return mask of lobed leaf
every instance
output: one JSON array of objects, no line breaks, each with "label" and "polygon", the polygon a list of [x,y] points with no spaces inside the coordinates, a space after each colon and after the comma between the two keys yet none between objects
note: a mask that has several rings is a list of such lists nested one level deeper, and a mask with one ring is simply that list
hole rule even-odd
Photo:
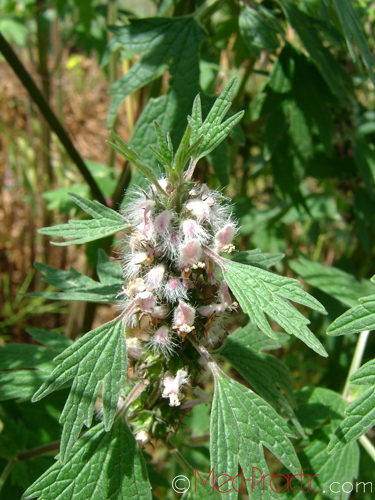
[{"label": "lobed leaf", "polygon": [[355,62],[357,58],[353,45],[353,39],[358,47],[360,56],[365,64],[369,73],[371,80],[375,85],[375,74],[373,68],[375,62],[369,46],[367,42],[364,30],[360,20],[355,11],[350,0],[332,0],[335,6],[342,25],[344,29],[345,36],[349,50]]},{"label": "lobed leaf", "polygon": [[12,399],[19,401],[29,401],[34,393],[47,378],[55,366],[52,360],[73,342],[62,335],[62,334],[39,329],[29,329],[28,332],[33,336],[35,340],[49,347],[47,347],[31,344],[8,344],[0,348],[0,401]]},{"label": "lobed leaf", "polygon": [[260,249],[252,249],[254,250],[245,251],[234,255],[231,260],[242,264],[246,264],[265,269],[267,269],[273,266],[283,259],[285,255],[281,253],[262,253]]},{"label": "lobed leaf", "polygon": [[[287,436],[294,436],[287,424],[268,403],[254,393],[237,382],[230,379],[214,368],[215,384],[215,391],[211,413],[211,438],[210,442],[211,468],[214,468],[216,477],[220,474],[227,474],[234,478],[238,473],[239,462],[248,476],[251,467],[258,467],[261,471],[269,472],[263,454],[263,446],[270,450],[282,463],[294,473],[300,470],[300,465],[293,447]],[[270,491],[267,487],[264,493],[261,486],[254,494],[258,498],[266,499],[270,497]],[[233,488],[225,494],[231,500],[237,499],[237,492]]]},{"label": "lobed leaf", "polygon": [[84,425],[91,426],[95,403],[102,385],[103,412],[105,429],[109,430],[113,423],[120,394],[125,388],[127,364],[124,324],[120,321],[114,320],[88,333],[75,342],[55,359],[57,366],[33,397],[34,402],[40,400],[73,378],[73,384],[60,419],[64,425],[61,442],[60,457],[61,461],[65,462]]},{"label": "lobed leaf", "polygon": [[327,329],[327,334],[333,336],[346,335],[359,332],[365,330],[370,330],[375,329],[375,295],[359,299],[359,305],[350,309],[334,321]]},{"label": "lobed leaf", "polygon": [[317,262],[312,261],[304,255],[300,253],[298,261],[291,261],[290,266],[306,283],[319,289],[338,300],[349,307],[355,306],[358,302],[358,298],[375,293],[375,285],[368,280],[357,280],[353,275],[334,267],[329,266],[325,266]]},{"label": "lobed leaf", "polygon": [[[278,389],[282,389],[291,405],[295,405],[292,380],[290,372],[286,365],[277,358],[268,354],[258,352],[259,344],[254,346],[249,338],[248,340],[246,335],[241,335],[241,330],[249,331],[258,329],[253,325],[249,325],[246,329],[240,329],[240,336],[237,330],[227,337],[222,347],[216,352],[226,360],[237,370],[262,398],[274,406],[283,406],[283,398]],[[263,337],[272,343],[280,347],[279,343],[265,336]],[[261,345],[264,349],[268,348],[266,343]],[[259,331],[258,333],[263,336]]]},{"label": "lobed leaf", "polygon": [[192,115],[187,118],[192,128],[191,137],[191,142],[194,143],[203,135],[203,139],[194,156],[197,160],[207,155],[214,149],[227,137],[234,126],[240,121],[244,114],[243,110],[230,117],[222,123],[223,120],[231,105],[231,98],[236,87],[237,83],[237,78],[232,78],[224,90],[216,100],[204,122],[202,124],[202,114],[201,103],[199,93],[196,97],[193,104]]},{"label": "lobed leaf", "polygon": [[320,429],[316,430],[314,434],[300,444],[305,446],[302,451],[299,453],[303,474],[309,474],[311,482],[309,488],[307,484],[307,478],[303,480],[302,489],[299,476],[290,484],[295,491],[290,490],[289,493],[285,493],[287,499],[300,500],[312,500],[316,498],[318,492],[324,492],[323,498],[329,500],[348,500],[352,492],[340,488],[340,492],[339,497],[335,484],[330,488],[334,481],[354,483],[354,479],[358,477],[360,453],[358,443],[353,443],[347,448],[341,451],[336,455],[332,456],[327,453],[327,444],[329,440],[330,431],[330,427],[327,426]]},{"label": "lobed leaf", "polygon": [[135,500],[151,500],[151,488],[148,480],[146,466],[141,452],[129,428],[123,419],[118,419],[110,431],[106,431],[102,422],[87,432],[74,444],[69,461],[65,464],[58,461],[49,469],[32,485],[27,489],[22,498],[26,500],[37,498],[41,500],[64,499],[85,500],[89,499],[106,500],[127,500],[131,498]]},{"label": "lobed leaf", "polygon": [[72,244],[81,244],[97,240],[127,229],[129,226],[121,215],[115,211],[103,205],[96,201],[91,201],[73,193],[69,193],[69,197],[83,210],[92,216],[94,220],[71,220],[66,224],[57,225],[52,227],[39,229],[38,232],[44,235],[60,237],[67,239],[72,239],[71,241],[59,242],[51,242],[57,246],[66,246]]},{"label": "lobed leaf", "polygon": [[288,334],[293,334],[322,356],[328,355],[320,342],[306,326],[310,322],[288,301],[291,300],[325,314],[325,308],[313,297],[303,290],[301,285],[297,280],[279,276],[268,271],[248,265],[244,265],[233,261],[225,260],[222,264],[222,268],[226,281],[240,304],[244,312],[248,314],[251,322],[260,328],[263,332],[271,337],[276,338],[276,334],[271,328],[267,319],[266,314],[281,326]]},{"label": "lobed leaf", "polygon": [[[116,270],[114,275],[119,277],[118,281],[113,278],[110,282],[105,277],[103,283],[94,280],[78,272],[73,268],[68,271],[58,269],[39,263],[34,263],[34,265],[44,276],[44,281],[58,288],[62,292],[41,292],[24,294],[27,296],[39,296],[54,300],[70,300],[102,303],[106,303],[115,301],[117,293],[121,290],[121,285],[124,279],[123,276],[120,277],[119,271],[113,263],[107,265],[107,270],[112,265]],[[99,267],[99,277],[103,280],[103,273],[100,273]]]},{"label": "lobed leaf", "polygon": [[[246,44],[254,55],[259,58],[261,54],[261,50],[273,50],[279,48],[279,41],[277,37],[279,30],[264,17],[258,11],[251,7],[246,6],[242,8],[239,17],[239,24],[240,32]],[[267,12],[272,15],[270,11]]]}]

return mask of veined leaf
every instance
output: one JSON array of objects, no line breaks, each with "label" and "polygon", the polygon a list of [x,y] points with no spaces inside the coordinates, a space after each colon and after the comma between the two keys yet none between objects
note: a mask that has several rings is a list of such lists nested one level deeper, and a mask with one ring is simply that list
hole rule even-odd
[{"label": "veined leaf", "polygon": [[19,401],[29,401],[34,393],[47,378],[55,366],[52,360],[73,342],[57,332],[51,332],[39,329],[29,329],[28,332],[39,342],[44,344],[50,348],[31,344],[9,344],[0,348],[0,401],[12,399]]},{"label": "veined leaf", "polygon": [[[375,329],[375,295],[372,295],[358,299],[359,305],[353,307],[338,318],[328,327],[327,334],[335,336],[340,335],[345,335],[359,332],[365,330],[370,330]],[[370,280],[375,283],[375,276]]]},{"label": "veined leaf", "polygon": [[39,233],[44,235],[61,237],[65,239],[72,239],[71,241],[59,242],[51,242],[55,245],[60,246],[66,246],[72,244],[81,244],[97,240],[127,229],[129,226],[121,215],[117,212],[103,205],[96,201],[91,201],[73,193],[69,193],[70,198],[83,210],[92,216],[94,220],[70,220],[67,224],[57,225],[52,227],[39,229]]},{"label": "veined leaf", "polygon": [[[114,302],[117,294],[121,289],[122,280],[117,282],[117,288],[113,278],[110,283],[106,277],[103,284],[77,272],[73,267],[68,272],[39,263],[34,263],[34,265],[45,277],[44,281],[58,288],[62,292],[51,292],[29,293],[24,295],[29,296],[39,296],[54,300],[71,300],[102,303]],[[115,271],[118,276],[118,266]],[[103,279],[103,272],[99,275]],[[109,264],[106,265],[108,270]]]},{"label": "veined leaf", "polygon": [[346,492],[340,488],[340,496],[337,492],[336,485],[331,488],[330,487],[335,479],[345,478],[345,482],[351,483],[358,477],[359,467],[359,447],[357,443],[353,443],[345,449],[333,456],[327,453],[327,444],[329,440],[330,432],[330,427],[328,426],[316,430],[314,434],[300,444],[305,446],[299,455],[303,472],[303,474],[309,474],[311,481],[309,489],[305,478],[302,483],[303,491],[301,491],[301,480],[298,476],[291,484],[295,491],[290,490],[289,493],[285,493],[286,498],[296,500],[312,500],[316,498],[318,492],[325,491],[323,498],[328,500],[348,500],[352,492]]},{"label": "veined leaf", "polygon": [[[275,406],[283,406],[283,398],[278,389],[283,390],[291,405],[295,405],[295,401],[293,391],[293,385],[290,372],[286,365],[277,358],[268,354],[259,352],[257,348],[252,345],[251,341],[247,341],[247,335],[241,334],[244,330],[254,334],[257,330],[255,326],[250,324],[245,329],[240,329],[239,336],[237,330],[227,337],[222,347],[216,352],[228,361],[266,401]],[[280,346],[279,343],[259,332],[257,332],[270,342]],[[263,349],[269,348],[264,344]],[[260,347],[258,342],[255,346]]]},{"label": "veined leaf", "polygon": [[337,268],[320,264],[309,259],[304,255],[300,253],[298,261],[291,261],[289,265],[300,277],[310,285],[316,287],[337,300],[350,307],[354,306],[358,303],[358,299],[363,296],[375,293],[375,285],[368,280],[358,280],[352,275]]},{"label": "veined leaf", "polygon": [[[268,403],[254,393],[237,382],[228,378],[213,367],[213,372],[215,379],[215,391],[211,414],[211,436],[210,441],[211,469],[214,468],[216,477],[221,474],[227,474],[234,478],[238,473],[238,464],[240,463],[248,477],[251,477],[251,467],[257,467],[268,472],[263,453],[262,445],[268,449],[288,468],[295,474],[299,471],[300,465],[292,445],[288,438],[293,435],[287,424]],[[254,490],[255,498],[270,499],[270,490],[266,482],[264,493],[262,486]],[[237,499],[237,492],[228,484],[224,491],[229,490],[226,494],[230,500]],[[239,486],[234,484],[237,490]]]},{"label": "veined leaf", "polygon": [[202,111],[201,102],[199,94],[195,98],[192,111],[192,115],[187,118],[192,128],[191,138],[191,142],[194,143],[203,135],[203,139],[194,156],[197,159],[207,155],[221,143],[229,134],[232,128],[240,121],[243,116],[244,112],[239,112],[232,116],[222,123],[231,105],[231,99],[237,83],[237,78],[232,78],[222,93],[216,100],[204,122],[202,122]]},{"label": "veined leaf", "polygon": [[368,69],[372,81],[375,85],[375,75],[373,68],[375,61],[367,42],[363,28],[350,0],[333,0],[336,9],[343,27],[348,47],[353,58],[356,62],[357,58],[353,45],[353,39],[358,47],[360,56]]},{"label": "veined leaf", "polygon": [[345,418],[336,429],[334,434],[331,438],[327,451],[333,454],[345,447],[353,441],[358,439],[368,431],[372,427],[375,425],[375,360],[373,359],[361,367],[351,376],[350,381],[352,384],[363,385],[371,385],[371,387],[353,401],[345,410]]},{"label": "veined leaf", "polygon": [[252,249],[254,250],[245,251],[234,255],[231,260],[242,264],[246,264],[265,269],[272,267],[285,257],[285,255],[281,253],[262,253],[260,249]]},{"label": "veined leaf", "polygon": [[[198,59],[197,49],[203,37],[203,33],[192,17],[168,18],[156,17],[139,19],[129,17],[129,24],[125,26],[111,26],[111,31],[115,34],[117,42],[126,49],[142,53],[141,57],[120,80],[114,83],[110,89],[110,93],[113,94],[107,125],[112,127],[119,107],[125,98],[131,93],[158,78],[169,68],[172,78],[176,77],[179,81],[183,77],[185,83],[189,82],[196,86],[199,82],[195,80],[195,64],[191,62],[194,58]],[[189,96],[188,84],[184,89]],[[168,127],[171,131],[174,127]],[[161,127],[165,128],[162,122]],[[181,54],[185,55],[181,59]],[[175,82],[171,82],[174,87]],[[152,121],[148,123],[152,126]]]},{"label": "veined leaf", "polygon": [[[251,7],[246,6],[241,9],[239,20],[239,26],[241,34],[246,44],[256,57],[259,58],[262,50],[273,50],[279,48],[279,41],[277,37],[278,30],[264,17],[258,11]],[[272,15],[270,11],[267,12]]]},{"label": "veined leaf", "polygon": [[98,424],[83,435],[74,445],[69,461],[65,465],[58,461],[39,478],[23,495],[23,499],[28,500],[37,498],[41,500],[64,499],[85,500],[91,499],[100,500],[127,500],[131,498],[135,500],[151,500],[151,489],[148,481],[146,466],[141,452],[129,428],[123,419],[119,419],[108,433],[102,423]]},{"label": "veined leaf", "polygon": [[[150,41],[154,39],[161,43],[157,49],[166,54],[173,53],[172,57],[168,56],[167,63],[171,63],[169,70],[171,75],[170,84],[167,94],[149,100],[136,124],[135,129],[129,145],[137,151],[142,151],[142,159],[157,172],[157,162],[149,146],[155,147],[157,143],[157,136],[153,124],[156,119],[164,132],[173,131],[171,139],[176,150],[186,128],[186,117],[189,113],[195,97],[200,90],[199,83],[199,48],[204,36],[203,31],[192,16],[181,18],[167,19],[156,18],[152,20],[142,19],[132,19],[130,27],[126,27],[126,32],[116,32],[126,47],[134,43],[145,56],[147,51],[152,49]],[[132,184],[139,186],[143,185],[142,177],[136,173],[132,180]],[[184,57],[179,56],[183,53]]]},{"label": "veined leaf", "polygon": [[38,401],[70,380],[74,379],[70,394],[63,410],[60,420],[64,425],[61,442],[60,456],[62,463],[66,461],[71,450],[81,431],[83,425],[90,426],[93,417],[94,407],[101,386],[103,385],[103,409],[105,430],[109,430],[113,423],[120,394],[125,388],[127,363],[126,352],[126,340],[123,322],[114,320],[88,333],[74,343],[54,360],[58,365],[33,397],[33,401]]},{"label": "veined leaf", "polygon": [[[327,446],[331,434],[343,417],[347,403],[341,395],[331,390],[319,387],[307,387],[295,393],[299,403],[296,413],[302,425],[306,430],[309,436],[298,443],[298,447],[302,448],[298,455],[301,462],[303,474],[305,474],[302,484],[304,491],[301,491],[301,479],[298,475],[290,484],[295,491],[291,489],[285,494],[288,499],[313,500],[317,497],[315,491],[324,492],[323,499],[337,500],[338,496],[333,490],[337,491],[334,484],[330,490],[330,484],[342,475],[350,483],[358,476],[359,456],[359,448],[357,443],[352,443],[347,449],[342,450],[332,457],[327,452]],[[348,499],[350,493],[340,490],[340,499]],[[311,482],[309,488],[307,482],[307,473]]]},{"label": "veined leaf", "polygon": [[350,86],[350,81],[340,65],[323,44],[320,39],[316,27],[316,22],[320,22],[312,17],[301,11],[293,0],[278,0],[278,2],[286,12],[292,26],[298,34],[310,56],[318,67],[323,76],[335,95],[344,102],[346,101],[346,91]]},{"label": "veined leaf", "polygon": [[328,355],[320,342],[306,326],[310,322],[288,301],[291,300],[325,314],[325,308],[313,297],[304,291],[300,283],[294,279],[279,276],[268,271],[248,265],[244,265],[233,261],[225,260],[222,264],[222,270],[228,284],[241,306],[244,312],[248,314],[251,322],[258,326],[262,331],[271,337],[276,338],[276,334],[271,328],[267,319],[266,314],[280,325],[287,333],[295,335],[322,356]]}]

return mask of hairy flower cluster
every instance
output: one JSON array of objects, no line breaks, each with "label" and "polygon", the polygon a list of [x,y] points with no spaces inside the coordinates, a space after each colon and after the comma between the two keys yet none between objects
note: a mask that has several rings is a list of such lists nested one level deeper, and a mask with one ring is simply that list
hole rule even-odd
[{"label": "hairy flower cluster", "polygon": [[[213,257],[222,253],[229,253],[234,250],[233,241],[236,234],[236,223],[232,216],[228,200],[220,192],[211,190],[204,184],[194,183],[185,184],[179,193],[167,180],[163,179],[158,181],[165,194],[152,186],[146,191],[136,192],[123,211],[123,215],[131,226],[131,230],[123,242],[121,260],[125,282],[120,296],[125,321],[133,328],[138,327],[148,335],[148,343],[155,353],[168,357],[178,348],[189,334],[212,343],[216,342],[225,332],[225,313],[238,305],[232,301],[228,288]],[[170,400],[172,406],[180,405],[178,386]],[[170,397],[165,388],[163,395]],[[168,387],[167,377],[163,386]],[[186,381],[186,372],[181,380]]]}]

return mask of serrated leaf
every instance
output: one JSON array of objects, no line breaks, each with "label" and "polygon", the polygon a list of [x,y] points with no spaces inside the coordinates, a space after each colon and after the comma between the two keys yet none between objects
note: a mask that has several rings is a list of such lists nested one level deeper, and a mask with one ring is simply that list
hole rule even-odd
[{"label": "serrated leaf", "polygon": [[350,383],[358,385],[375,385],[375,360],[374,358],[356,370],[350,378]]},{"label": "serrated leaf", "polygon": [[350,378],[350,383],[358,385],[373,385],[353,401],[345,410],[345,418],[336,429],[334,434],[331,438],[328,448],[329,453],[335,453],[345,447],[353,441],[358,439],[375,425],[375,360],[373,359],[358,369]]},{"label": "serrated leaf", "polygon": [[279,48],[279,41],[277,37],[278,30],[264,17],[256,10],[251,7],[242,7],[239,17],[239,24],[240,32],[246,44],[256,57],[259,58],[261,54],[261,50],[273,50]]},{"label": "serrated leaf", "polygon": [[93,417],[94,407],[101,386],[103,385],[103,409],[105,429],[109,430],[113,423],[121,391],[125,390],[127,362],[126,353],[126,342],[124,324],[120,321],[114,320],[86,334],[56,358],[55,361],[58,365],[33,397],[33,401],[38,401],[70,380],[74,378],[71,390],[60,419],[64,426],[62,435],[60,452],[62,461],[65,462],[81,431],[83,425],[90,426]]},{"label": "serrated leaf", "polygon": [[355,306],[358,302],[358,298],[362,297],[369,294],[375,293],[375,285],[368,280],[358,280],[352,275],[337,268],[320,264],[309,259],[304,255],[300,253],[298,261],[292,261],[288,264],[300,277],[310,285],[319,289],[348,306]]},{"label": "serrated leaf", "polygon": [[355,62],[357,58],[353,45],[353,39],[358,47],[359,54],[368,69],[371,80],[375,85],[375,74],[373,70],[374,63],[375,61],[368,44],[366,38],[361,22],[352,6],[351,0],[332,0],[335,6],[344,30],[345,36],[349,50]]},{"label": "serrated leaf", "polygon": [[140,157],[128,144],[119,137],[116,133],[112,131],[111,134],[116,141],[118,143],[116,144],[106,141],[110,146],[123,156],[130,162],[134,164],[151,183],[162,193],[167,195],[159,183],[157,177],[153,171]]},{"label": "serrated leaf", "polygon": [[[117,42],[127,50],[135,50],[142,53],[141,57],[122,78],[113,84],[110,91],[114,96],[111,103],[107,124],[109,128],[113,125],[119,106],[128,95],[159,77],[169,68],[172,79],[171,86],[177,89],[177,93],[185,92],[185,98],[190,104],[197,92],[191,96],[189,87],[194,86],[198,92],[198,79],[195,74],[196,69],[199,73],[198,62],[198,48],[204,34],[193,17],[164,18],[159,17],[138,19],[129,17],[129,24],[125,26],[112,26],[111,31],[115,34]],[[189,110],[177,110],[173,115],[185,116]],[[160,124],[164,130],[174,130],[172,126],[165,127],[165,117]],[[182,79],[185,85],[179,86]],[[145,148],[136,148],[140,151]],[[154,120],[149,123],[151,127]],[[174,120],[173,116],[169,119]]]},{"label": "serrated leaf", "polygon": [[298,476],[291,484],[295,491],[290,490],[285,494],[287,499],[300,500],[312,500],[316,498],[318,492],[324,492],[323,498],[329,500],[348,500],[351,494],[340,488],[340,492],[339,497],[337,492],[339,486],[335,484],[330,488],[334,481],[353,483],[353,480],[358,477],[359,465],[359,448],[357,443],[353,443],[346,449],[333,456],[327,453],[327,444],[329,440],[330,426],[319,429],[310,437],[301,443],[301,445],[308,445],[299,453],[303,474],[309,474],[311,481],[311,485],[308,489],[307,482],[307,476],[303,481],[302,485],[304,491],[301,491],[301,480]]},{"label": "serrated leaf", "polygon": [[298,403],[298,407],[296,410],[296,415],[307,433],[311,433],[317,428],[323,426],[329,419],[332,433],[341,421],[344,414],[347,403],[341,395],[329,389],[318,387],[306,387],[295,393]]},{"label": "serrated leaf", "polygon": [[315,26],[316,19],[301,11],[293,0],[278,0],[278,2],[286,12],[292,26],[296,31],[309,54],[317,66],[326,81],[338,98],[344,102],[347,100],[346,91],[350,86],[350,81],[340,65],[337,61],[323,44],[319,38],[318,31]]},{"label": "serrated leaf", "polygon": [[[223,473],[227,474],[234,478],[238,473],[238,464],[248,471],[250,463],[252,467],[259,467],[262,471],[267,469],[263,454],[262,445],[268,449],[288,468],[295,474],[301,468],[292,445],[287,436],[294,436],[287,424],[268,403],[251,391],[213,368],[215,379],[215,391],[211,413],[211,433],[210,444],[211,466],[215,471],[215,477]],[[265,492],[261,489],[257,493],[257,498],[270,498],[270,491],[267,487]],[[230,500],[237,499],[237,492],[232,488],[226,495]]]},{"label": "serrated leaf", "polygon": [[[249,347],[257,352],[261,352],[265,350],[273,350],[281,348],[283,343],[287,342],[290,337],[286,334],[277,332],[276,334],[277,338],[271,338],[262,332],[258,330],[256,326],[251,323],[249,323],[244,327],[236,329],[228,338],[233,340],[238,345],[242,348]],[[223,347],[221,347],[217,352],[219,353]]]},{"label": "serrated leaf", "polygon": [[74,445],[70,459],[65,465],[58,461],[39,478],[23,495],[23,499],[28,500],[36,498],[42,500],[63,499],[86,500],[90,499],[101,500],[127,500],[131,498],[135,500],[151,500],[151,488],[148,481],[145,463],[140,450],[129,428],[123,419],[119,419],[108,433],[102,423],[94,427],[84,434]]},{"label": "serrated leaf", "polygon": [[244,378],[261,397],[274,406],[283,406],[283,398],[278,390],[281,389],[285,394],[290,404],[294,406],[295,402],[292,379],[290,372],[286,365],[277,358],[267,354],[258,352],[249,345],[244,345],[243,339],[238,340],[238,337],[232,334],[228,337],[219,351],[220,356],[227,360]]},{"label": "serrated leaf", "polygon": [[31,329],[27,331],[39,342],[49,346],[49,348],[31,344],[9,344],[0,348],[0,401],[12,399],[19,401],[29,401],[37,389],[48,377],[54,367],[53,359],[73,342],[57,332],[52,332],[36,329]]},{"label": "serrated leaf", "polygon": [[96,201],[91,201],[73,193],[69,193],[69,197],[83,210],[92,216],[94,220],[71,220],[66,224],[57,225],[52,227],[44,228],[37,230],[41,234],[51,236],[61,237],[65,239],[72,239],[71,241],[59,242],[51,242],[57,246],[66,246],[72,244],[81,244],[100,239],[124,230],[129,227],[124,218],[120,214]]},{"label": "serrated leaf", "polygon": [[246,264],[265,269],[267,269],[273,266],[283,259],[285,255],[281,253],[262,253],[260,249],[252,249],[254,250],[245,251],[234,255],[231,260],[242,264]]},{"label": "serrated leaf", "polygon": [[113,262],[108,256],[104,250],[100,249],[98,251],[98,261],[96,270],[100,281],[102,285],[111,287],[118,288],[119,284],[124,281],[121,265],[119,262]]},{"label": "serrated leaf", "polygon": [[187,118],[192,128],[191,139],[193,143],[203,136],[203,140],[200,145],[194,156],[197,159],[207,155],[221,143],[229,134],[232,128],[240,121],[243,116],[244,112],[240,112],[230,117],[222,123],[231,105],[231,99],[237,83],[237,78],[232,78],[224,90],[216,100],[207,117],[202,124],[202,113],[199,93],[194,101],[192,115]]},{"label": "serrated leaf", "polygon": [[79,301],[103,303],[114,302],[117,294],[121,289],[121,285],[123,280],[117,283],[117,288],[112,280],[110,284],[103,284],[77,272],[73,267],[68,272],[39,263],[34,263],[34,265],[43,275],[45,279],[43,280],[61,290],[61,292],[51,292],[29,293],[24,295],[29,296],[39,296],[54,300],[75,300]]},{"label": "serrated leaf", "polygon": [[341,335],[346,335],[359,332],[365,330],[370,330],[375,329],[375,295],[369,296],[358,299],[359,305],[353,307],[339,317],[328,327],[327,332],[328,335],[336,336]]},{"label": "serrated leaf", "polygon": [[276,334],[271,328],[267,319],[266,314],[280,325],[288,333],[294,335],[322,356],[327,356],[325,349],[319,341],[308,328],[309,320],[302,315],[289,301],[290,300],[309,307],[325,314],[325,308],[313,297],[304,291],[300,283],[294,279],[279,276],[268,271],[248,265],[244,265],[233,261],[226,260],[221,264],[225,279],[241,306],[244,312],[248,314],[252,323],[269,336],[275,338]]}]

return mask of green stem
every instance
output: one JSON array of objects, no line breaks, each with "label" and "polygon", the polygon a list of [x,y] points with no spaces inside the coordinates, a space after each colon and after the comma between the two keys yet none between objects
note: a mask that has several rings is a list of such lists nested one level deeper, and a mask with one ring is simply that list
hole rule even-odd
[{"label": "green stem", "polygon": [[55,441],[27,451],[21,452],[19,452],[17,456],[17,460],[23,461],[27,460],[54,452],[58,450],[60,446],[60,441]]},{"label": "green stem", "polygon": [[163,439],[163,441],[169,452],[175,459],[187,475],[188,474],[194,473],[194,469],[186,460],[179,451],[171,442],[166,440],[167,439]]},{"label": "green stem", "polygon": [[350,382],[350,378],[356,370],[360,367],[362,360],[367,341],[370,331],[366,330],[360,333],[352,361],[347,378],[342,396],[346,400],[349,394]]},{"label": "green stem", "polygon": [[30,75],[16,54],[0,32],[0,51],[37,105],[50,127],[57,136],[91,189],[93,197],[105,206],[106,204],[105,199],[97,184],[85,164],[69,137],[56,116],[46,101]]},{"label": "green stem", "polygon": [[10,459],[5,467],[2,472],[0,478],[0,493],[12,469],[16,462],[16,459],[12,458],[13,459]]},{"label": "green stem", "polygon": [[364,435],[359,438],[359,441],[364,448],[368,453],[375,463],[375,448],[371,442],[367,437],[368,436]]}]

